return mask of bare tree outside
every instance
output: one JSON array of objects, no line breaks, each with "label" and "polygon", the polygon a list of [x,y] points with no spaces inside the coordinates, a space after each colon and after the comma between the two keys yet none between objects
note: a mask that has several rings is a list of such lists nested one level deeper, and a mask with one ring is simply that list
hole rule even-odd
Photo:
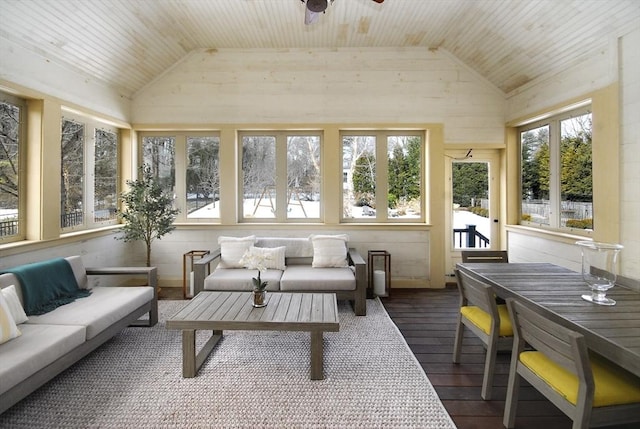
[{"label": "bare tree outside", "polygon": [[218,137],[204,136],[206,137],[186,137],[187,148],[186,195],[188,211],[187,217],[216,217],[210,213],[216,206],[219,199],[219,150],[220,142]]},{"label": "bare tree outside", "polygon": [[20,128],[21,108],[14,104],[4,101],[0,103],[0,237],[12,236],[18,234],[19,198],[19,178],[18,174],[19,158]]},{"label": "bare tree outside", "polygon": [[[244,200],[252,200],[253,210],[249,213],[245,212],[244,217],[256,217],[257,213],[260,217],[271,218],[275,218],[276,214],[276,197],[275,193],[276,179],[276,136],[243,136],[242,141],[243,152],[242,156],[243,192]],[[269,208],[269,211],[257,211],[262,206]]]},{"label": "bare tree outside", "polygon": [[143,164],[149,166],[152,177],[157,180],[163,190],[171,195],[174,195],[175,181],[175,137],[169,136],[150,136],[142,138],[143,154]]},{"label": "bare tree outside", "polygon": [[84,209],[83,205],[84,193],[84,155],[85,133],[85,125],[82,123],[63,118],[61,125],[61,218],[60,225],[62,229],[84,224]]},{"label": "bare tree outside", "polygon": [[[344,136],[342,141],[343,151],[343,170],[344,174],[343,193],[343,216],[347,218],[364,217],[372,215],[374,213],[371,209],[375,210],[375,174],[376,163],[375,150],[376,140],[375,136]],[[362,207],[364,208],[356,212],[354,207]]]},{"label": "bare tree outside", "polygon": [[118,134],[108,130],[95,129],[95,150],[94,173],[94,222],[116,219],[117,215],[117,181],[118,177],[117,172],[117,150]]},{"label": "bare tree outside", "polygon": [[[320,136],[289,136],[287,139],[287,187],[288,191],[287,200],[288,207],[287,214],[287,218],[305,218],[310,217],[309,210],[314,206],[308,203],[305,209],[305,202],[319,203],[320,199]],[[313,212],[315,218],[317,210]],[[301,210],[293,210],[298,207]]]}]

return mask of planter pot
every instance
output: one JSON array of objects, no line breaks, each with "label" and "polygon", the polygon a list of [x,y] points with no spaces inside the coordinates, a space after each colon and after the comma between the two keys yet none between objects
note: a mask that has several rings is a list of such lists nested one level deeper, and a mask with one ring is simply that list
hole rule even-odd
[{"label": "planter pot", "polygon": [[257,307],[258,308],[263,307],[267,305],[266,296],[266,291],[255,291],[255,289],[252,293],[253,303],[253,307]]}]

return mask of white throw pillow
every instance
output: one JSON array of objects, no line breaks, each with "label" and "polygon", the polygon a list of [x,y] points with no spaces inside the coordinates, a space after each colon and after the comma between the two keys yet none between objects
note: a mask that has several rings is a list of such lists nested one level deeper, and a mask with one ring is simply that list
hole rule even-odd
[{"label": "white throw pillow", "polygon": [[221,259],[218,265],[219,268],[244,268],[240,261],[245,252],[255,243],[256,238],[253,234],[252,236],[242,237],[233,237],[221,236],[217,239],[221,249]]},{"label": "white throw pillow", "polygon": [[16,324],[12,316],[8,306],[4,298],[4,294],[0,293],[0,345],[8,341],[21,335],[21,333]]},{"label": "white throw pillow", "polygon": [[272,248],[268,248],[256,247],[252,246],[250,249],[251,253],[259,257],[263,258],[263,261],[266,268],[269,269],[285,270],[285,255],[286,247],[284,246]]},{"label": "white throw pillow", "polygon": [[312,235],[310,236],[313,246],[313,256],[312,267],[315,268],[340,267],[348,267],[347,256],[347,245],[348,237],[345,233],[340,235]]},{"label": "white throw pillow", "polygon": [[28,318],[17,295],[17,292],[14,284],[2,289],[2,294],[6,302],[10,312],[13,318],[15,323],[18,325],[27,321]]}]

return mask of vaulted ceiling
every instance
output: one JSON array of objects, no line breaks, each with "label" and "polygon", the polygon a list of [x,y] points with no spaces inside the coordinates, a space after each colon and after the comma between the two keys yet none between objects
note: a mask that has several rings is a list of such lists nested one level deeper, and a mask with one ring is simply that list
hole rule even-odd
[{"label": "vaulted ceiling", "polygon": [[131,97],[194,49],[264,49],[417,48],[445,50],[506,94],[539,77],[549,75],[576,64],[613,43],[617,37],[640,25],[640,2],[635,0],[387,0],[381,3],[370,0],[335,0],[313,25],[304,25],[305,4],[297,0],[0,0],[0,44],[3,38],[73,70],[100,80]]}]

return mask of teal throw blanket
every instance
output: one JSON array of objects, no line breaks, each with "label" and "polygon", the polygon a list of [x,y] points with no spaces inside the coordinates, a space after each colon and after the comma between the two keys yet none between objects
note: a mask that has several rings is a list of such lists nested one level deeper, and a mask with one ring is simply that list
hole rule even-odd
[{"label": "teal throw blanket", "polygon": [[44,314],[62,305],[72,302],[78,298],[87,296],[91,294],[91,290],[80,289],[71,267],[67,260],[62,257],[41,262],[23,265],[4,271],[13,274],[20,280],[25,313],[29,316]]}]

